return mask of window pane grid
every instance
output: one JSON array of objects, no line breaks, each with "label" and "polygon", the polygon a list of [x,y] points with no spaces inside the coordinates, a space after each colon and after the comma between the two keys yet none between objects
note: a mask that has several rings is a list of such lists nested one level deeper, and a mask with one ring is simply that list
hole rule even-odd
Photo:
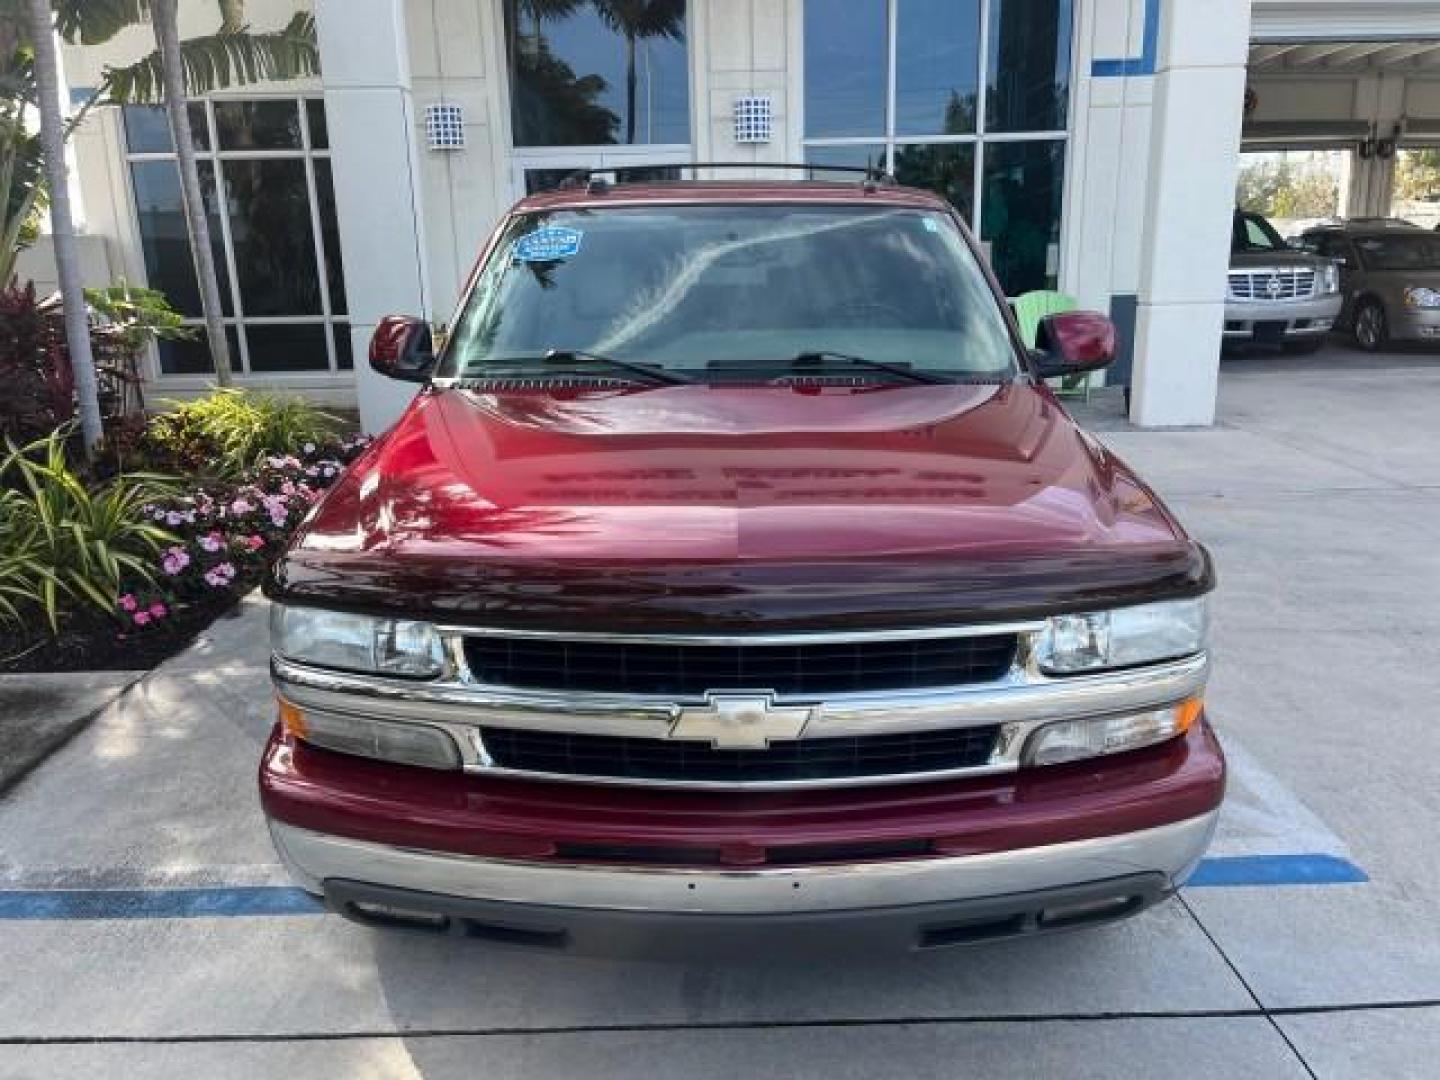
[{"label": "window pane grid", "polygon": [[[1059,264],[1060,195],[1064,180],[1074,28],[1073,0],[884,0],[886,39],[880,52],[866,51],[876,0],[852,6],[837,0],[805,0],[805,159],[818,165],[865,164],[877,153],[900,182],[936,190],[955,204],[991,253],[1008,292],[1055,287]],[[832,84],[852,88],[868,84],[884,87],[883,113],[865,101],[840,110],[824,93]],[[811,69],[825,55],[851,55],[857,70],[843,75]]]},{"label": "window pane grid", "polygon": [[[344,312],[340,252],[328,253],[326,244],[336,242],[322,227],[322,176],[316,162],[325,162],[323,183],[330,183],[328,136],[324,129],[323,98],[301,95],[196,100],[189,103],[203,182],[208,176],[214,203],[211,225],[233,364],[238,374],[332,374],[344,368],[336,335],[349,336],[349,321]],[[167,191],[153,187],[166,179],[157,174],[147,190],[150,211],[138,200],[140,176],[132,171],[148,283],[186,298],[183,323],[202,332],[200,341],[157,350],[157,372],[162,375],[202,375],[194,355],[203,344],[204,321],[199,315],[192,259],[183,229],[175,236],[179,208]],[[162,164],[177,168],[161,111],[126,106],[122,132],[131,169]],[[305,280],[281,290],[289,300],[265,285],[266,266],[291,265]],[[169,279],[156,279],[157,258],[177,245],[185,250],[182,258],[169,257]],[[250,313],[250,309],[293,304],[296,296],[315,311]],[[305,254],[292,259],[283,246],[296,239]],[[227,111],[226,147],[222,142],[219,109]],[[246,266],[239,263],[242,224],[248,258]],[[253,140],[255,148],[230,149],[237,140]],[[302,216],[308,218],[309,244],[305,243]],[[314,289],[309,288],[309,270],[314,269]],[[247,277],[253,296],[245,297]]]}]

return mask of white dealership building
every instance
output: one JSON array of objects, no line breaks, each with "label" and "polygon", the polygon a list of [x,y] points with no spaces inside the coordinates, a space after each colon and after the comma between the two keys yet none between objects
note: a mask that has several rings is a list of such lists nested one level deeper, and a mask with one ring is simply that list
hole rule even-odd
[{"label": "white dealership building", "polygon": [[[1008,294],[1055,288],[1115,317],[1124,346],[1114,377],[1132,385],[1131,418],[1143,425],[1205,425],[1214,415],[1232,209],[1241,151],[1328,149],[1344,160],[1343,215],[1389,214],[1396,163],[1417,148],[1440,145],[1440,2],[1413,0],[653,0],[641,21],[628,23],[604,0],[314,0],[324,78],[218,94],[193,104],[232,346],[246,384],[290,387],[332,402],[357,403],[367,428],[382,428],[414,389],[376,376],[360,361],[379,317],[408,312],[446,323],[484,237],[513,200],[580,169],[612,171],[617,179],[672,176],[684,162],[744,162],[766,178],[765,163],[882,164],[903,182],[944,192],[977,231]],[[168,133],[157,111],[134,108],[93,115],[75,141],[74,164],[89,278],[151,283],[198,323],[199,310]],[[203,349],[169,343],[149,359],[150,397],[178,397],[207,385]],[[130,61],[152,44],[138,28],[102,48],[65,49],[66,79],[78,99],[108,64]],[[278,28],[312,0],[249,0],[246,17],[255,30]],[[211,0],[181,0],[183,33],[212,33],[219,19]],[[23,264],[44,284],[43,249]]]}]

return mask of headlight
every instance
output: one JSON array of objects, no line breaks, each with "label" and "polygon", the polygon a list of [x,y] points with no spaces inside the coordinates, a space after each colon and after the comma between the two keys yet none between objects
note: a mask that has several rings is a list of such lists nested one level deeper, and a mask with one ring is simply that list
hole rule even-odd
[{"label": "headlight", "polygon": [[1332,294],[1338,292],[1340,288],[1340,278],[1338,265],[1331,263],[1325,266],[1321,273],[1321,292],[1327,294]]},{"label": "headlight", "polygon": [[1034,651],[1039,668],[1048,674],[1061,675],[1136,665],[1191,655],[1204,649],[1208,623],[1207,600],[1202,598],[1157,603],[1092,613],[1052,616],[1038,636]]},{"label": "headlight", "polygon": [[431,623],[372,617],[318,609],[274,605],[271,616],[272,647],[277,654],[291,660],[330,668],[416,678],[435,677],[443,668],[443,651],[440,637]]},{"label": "headlight", "polygon": [[281,698],[279,712],[282,727],[291,736],[316,746],[344,753],[398,763],[440,769],[458,769],[461,763],[458,749],[453,739],[440,729],[424,725],[301,709]]},{"label": "headlight", "polygon": [[1112,754],[1154,745],[1185,733],[1203,711],[1201,698],[1191,698],[1180,704],[1126,715],[1057,722],[1046,725],[1032,734],[1023,752],[1023,762],[1028,765],[1054,764]]},{"label": "headlight", "polygon": [[1404,290],[1404,300],[1406,305],[1413,308],[1430,309],[1440,308],[1440,290],[1427,287],[1410,287]]}]

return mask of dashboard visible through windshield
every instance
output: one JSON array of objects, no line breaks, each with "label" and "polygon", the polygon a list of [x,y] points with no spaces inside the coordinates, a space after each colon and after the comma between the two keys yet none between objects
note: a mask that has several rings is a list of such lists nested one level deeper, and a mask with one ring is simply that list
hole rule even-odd
[{"label": "dashboard visible through windshield", "polygon": [[796,371],[871,373],[920,381],[1011,378],[1017,373],[1015,352],[995,295],[955,223],[942,211],[833,205],[712,204],[563,210],[519,215],[509,224],[466,303],[437,374],[462,379],[565,370],[638,379],[646,367],[659,372],[656,382],[703,381],[779,376]]}]

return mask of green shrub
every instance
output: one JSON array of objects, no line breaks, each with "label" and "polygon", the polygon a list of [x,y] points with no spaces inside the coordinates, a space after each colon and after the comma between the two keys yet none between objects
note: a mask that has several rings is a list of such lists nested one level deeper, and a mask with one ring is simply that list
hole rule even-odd
[{"label": "green shrub", "polygon": [[265,455],[299,453],[307,443],[318,445],[336,439],[342,426],[340,420],[299,397],[234,389],[217,389],[204,397],[177,405],[173,411],[156,417],[150,426],[149,439],[177,462],[188,467],[231,476],[257,463]]},{"label": "green shrub", "polygon": [[69,430],[61,427],[45,438],[18,449],[12,443],[0,463],[0,620],[19,623],[39,610],[54,633],[68,612],[88,604],[112,616],[125,579],[153,580],[152,569],[161,546],[174,538],[154,523],[145,510],[147,502],[172,490],[167,478],[151,474],[119,475],[95,487],[88,487],[69,466],[64,452]]}]

